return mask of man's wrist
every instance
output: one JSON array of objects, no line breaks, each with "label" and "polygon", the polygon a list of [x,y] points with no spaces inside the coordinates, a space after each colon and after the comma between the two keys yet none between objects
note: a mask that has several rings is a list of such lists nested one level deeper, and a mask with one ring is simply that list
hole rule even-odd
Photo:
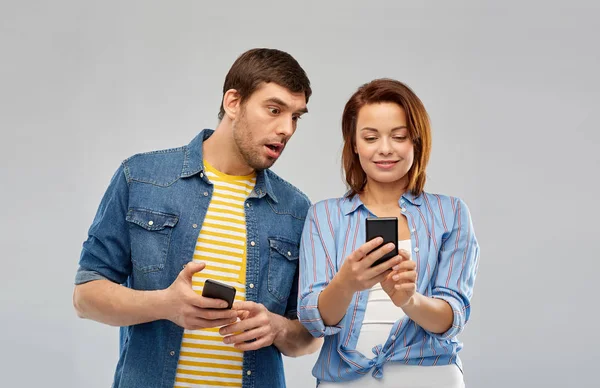
[{"label": "man's wrist", "polygon": [[288,333],[288,328],[289,320],[286,318],[277,314],[268,311],[267,313],[270,315],[271,325],[274,331],[275,336],[274,338],[274,342],[287,337]]}]

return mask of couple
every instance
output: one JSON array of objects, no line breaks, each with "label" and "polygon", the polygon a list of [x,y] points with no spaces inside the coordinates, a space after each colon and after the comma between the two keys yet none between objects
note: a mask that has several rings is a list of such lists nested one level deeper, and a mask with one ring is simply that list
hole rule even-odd
[{"label": "couple", "polygon": [[[464,387],[459,355],[462,345],[457,338],[468,320],[479,251],[467,206],[458,198],[423,192],[431,141],[428,115],[420,99],[399,81],[380,79],[361,86],[347,103],[342,117],[343,149],[342,161],[349,190],[343,197],[312,204],[302,192],[269,170],[292,137],[312,93],[308,76],[293,57],[276,49],[253,49],[239,56],[226,76],[217,130],[204,130],[187,146],[135,155],[123,161],[109,183],[84,243],[75,280],[74,305],[79,316],[120,327],[120,351],[113,388],[162,387],[285,387],[281,353],[292,358],[322,350],[313,371],[319,387]],[[393,258],[372,267],[372,263],[395,248],[375,239],[366,242],[365,221],[366,217],[398,217],[398,251]],[[229,310],[225,301],[201,296],[207,278],[236,288],[235,304]]]}]

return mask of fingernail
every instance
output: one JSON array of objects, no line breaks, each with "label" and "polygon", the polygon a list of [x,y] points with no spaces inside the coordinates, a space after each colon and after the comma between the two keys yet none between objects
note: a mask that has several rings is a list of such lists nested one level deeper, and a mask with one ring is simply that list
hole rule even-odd
[{"label": "fingernail", "polygon": [[229,337],[225,337],[223,340],[224,343],[227,344],[231,341],[230,340]]},{"label": "fingernail", "polygon": [[399,281],[399,276],[398,275],[394,275],[393,278],[393,280],[397,281],[398,279]]},{"label": "fingernail", "polygon": [[400,269],[401,268],[397,265],[393,267],[393,270],[396,271]]}]

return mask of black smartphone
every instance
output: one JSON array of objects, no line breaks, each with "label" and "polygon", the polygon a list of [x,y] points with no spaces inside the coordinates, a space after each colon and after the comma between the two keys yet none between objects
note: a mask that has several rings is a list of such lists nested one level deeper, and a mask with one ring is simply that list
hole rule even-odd
[{"label": "black smartphone", "polygon": [[396,249],[394,249],[375,261],[371,267],[376,266],[398,255],[398,217],[368,217],[366,220],[366,240],[367,242],[377,237],[382,237],[384,241],[382,244],[373,250],[379,249],[380,247],[389,243],[393,243]]},{"label": "black smartphone", "polygon": [[235,288],[226,284],[214,280],[208,279],[205,282],[202,292],[202,296],[209,298],[225,300],[228,304],[227,309],[231,309],[233,304],[236,292]]}]

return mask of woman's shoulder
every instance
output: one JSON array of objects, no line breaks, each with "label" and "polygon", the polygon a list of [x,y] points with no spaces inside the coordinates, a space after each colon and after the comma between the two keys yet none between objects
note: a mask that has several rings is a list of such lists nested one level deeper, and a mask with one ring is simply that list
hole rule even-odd
[{"label": "woman's shoulder", "polygon": [[417,199],[421,196],[421,200],[429,205],[434,204],[443,205],[441,206],[448,205],[454,208],[461,206],[465,206],[463,199],[457,196],[450,195],[438,193],[424,192],[423,191]]}]

